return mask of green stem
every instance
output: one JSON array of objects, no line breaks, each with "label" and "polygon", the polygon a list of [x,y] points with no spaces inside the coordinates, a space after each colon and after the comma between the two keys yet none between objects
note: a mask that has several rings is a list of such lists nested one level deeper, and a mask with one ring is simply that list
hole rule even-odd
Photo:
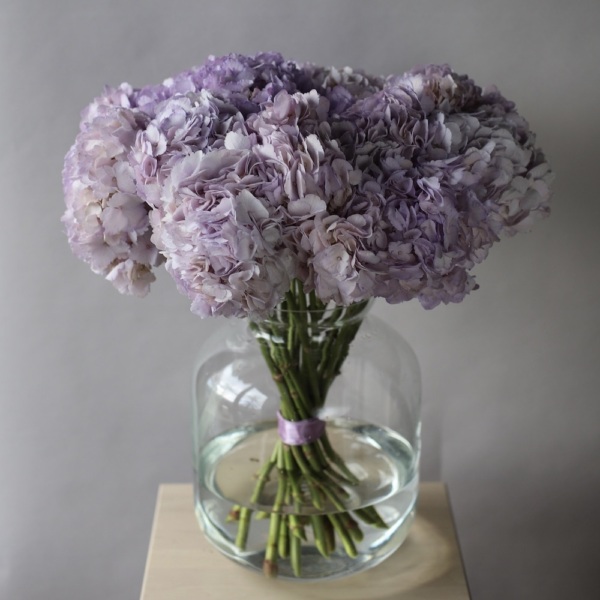
[{"label": "green stem", "polygon": [[315,540],[315,544],[318,550],[325,558],[329,558],[330,554],[326,531],[324,525],[324,517],[318,515],[314,515],[310,518]]},{"label": "green stem", "polygon": [[383,520],[380,516],[375,507],[370,506],[354,511],[357,517],[367,524],[377,528],[386,529],[389,527]]},{"label": "green stem", "polygon": [[252,510],[246,507],[242,507],[240,510],[238,528],[235,545],[242,550],[245,550],[248,535],[249,531],[250,519],[252,512]]},{"label": "green stem", "polygon": [[326,433],[319,439],[329,460],[338,467],[344,476],[350,481],[352,485],[356,485],[360,482],[353,473],[349,469],[331,445],[331,444]]},{"label": "green stem", "polygon": [[303,372],[308,379],[312,396],[312,406],[322,406],[321,396],[319,384],[317,378],[317,370],[313,362],[312,349],[309,334],[311,325],[308,322],[308,314],[305,294],[298,292],[298,311],[296,319],[304,321],[297,327],[301,343],[301,353]]},{"label": "green stem", "polygon": [[289,538],[290,534],[289,517],[283,515],[279,530],[278,547],[278,551],[279,557],[284,559],[288,557],[289,553]]},{"label": "green stem", "polygon": [[[260,505],[260,497],[275,467],[278,474],[276,497],[269,512],[259,511],[256,516],[269,517],[269,531],[262,571],[270,578],[278,574],[278,560],[288,558],[295,576],[301,577],[301,543],[307,540],[306,526],[312,529],[317,549],[326,558],[335,551],[336,536],[350,557],[357,556],[356,544],[363,540],[363,531],[345,507],[349,494],[346,488],[360,483],[336,451],[325,433],[318,441],[295,446],[284,444],[281,440],[276,443],[270,460],[260,468],[249,505]],[[305,296],[300,283],[295,280],[276,314],[281,324],[251,322],[250,327],[254,333],[265,361],[280,394],[280,412],[286,420],[295,421],[312,418],[324,404],[327,393],[341,369],[360,325],[359,313],[364,309],[365,303],[336,308],[329,312],[313,291]],[[248,536],[252,508],[235,505],[229,515],[238,522],[236,545],[244,550]],[[373,507],[354,511],[356,517],[371,526],[381,527],[386,525]],[[320,515],[313,512],[326,510],[325,504],[338,512]],[[341,318],[350,320],[340,325]],[[292,504],[294,512],[288,513]]]},{"label": "green stem", "polygon": [[273,511],[271,515],[268,539],[263,566],[263,572],[269,577],[276,577],[278,572],[278,568],[277,564],[280,532],[283,520],[281,510],[288,482],[286,473],[280,471],[277,492],[273,507]]},{"label": "green stem", "polygon": [[290,538],[290,560],[293,571],[296,577],[301,577],[301,546],[302,540],[298,537],[293,534]]},{"label": "green stem", "polygon": [[354,558],[357,556],[357,552],[356,547],[352,538],[348,532],[344,527],[340,519],[339,515],[335,514],[329,514],[328,517],[340,539],[348,556]]}]

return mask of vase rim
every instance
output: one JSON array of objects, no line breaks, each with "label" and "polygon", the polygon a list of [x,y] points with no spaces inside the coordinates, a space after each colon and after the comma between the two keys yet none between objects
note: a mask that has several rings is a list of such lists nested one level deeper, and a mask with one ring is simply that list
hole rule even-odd
[{"label": "vase rim", "polygon": [[373,304],[374,298],[363,301],[354,303],[347,306],[331,303],[323,309],[314,309],[306,308],[305,310],[295,309],[289,309],[286,307],[277,306],[269,316],[258,318],[251,318],[252,321],[259,322],[265,322],[280,323],[285,320],[280,317],[287,315],[318,315],[320,320],[327,320],[335,316],[334,321],[345,321],[364,318]]}]

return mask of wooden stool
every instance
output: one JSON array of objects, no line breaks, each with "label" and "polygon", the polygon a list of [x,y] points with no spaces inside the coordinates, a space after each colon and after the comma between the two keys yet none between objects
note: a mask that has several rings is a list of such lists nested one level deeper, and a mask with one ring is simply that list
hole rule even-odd
[{"label": "wooden stool", "polygon": [[317,600],[470,600],[445,484],[436,482],[421,484],[416,517],[406,541],[394,554],[378,566],[342,579],[314,583],[277,580],[268,580],[260,573],[246,569],[223,556],[206,541],[197,523],[193,506],[192,485],[160,485],[141,595],[142,600]]}]

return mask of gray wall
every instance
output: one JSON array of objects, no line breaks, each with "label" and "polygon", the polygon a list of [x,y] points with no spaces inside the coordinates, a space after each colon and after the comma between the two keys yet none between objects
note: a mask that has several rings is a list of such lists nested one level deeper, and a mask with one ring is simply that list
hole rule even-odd
[{"label": "gray wall", "polygon": [[424,478],[448,482],[474,599],[593,599],[600,588],[597,572],[600,493],[599,450],[599,204],[598,193],[600,5],[596,0],[568,2],[557,0],[462,0],[451,2],[262,1],[162,2],[3,0],[0,12],[1,217],[0,456],[0,598],[9,600],[130,599],[139,594],[158,482],[190,482],[189,393],[193,358],[201,341],[220,324],[193,317],[165,273],[145,300],[122,297],[71,255],[59,221],[63,208],[60,175],[63,157],[77,131],[79,110],[108,83],[149,84],[204,60],[208,54],[278,50],[291,58],[341,66],[347,64],[383,74],[402,71],[418,63],[448,62],[480,83],[496,83],[529,120],[557,173],[552,217],[530,233],[499,244],[476,272],[481,288],[460,304],[426,312],[416,304],[375,306],[375,311],[406,336],[421,359],[424,381]]}]

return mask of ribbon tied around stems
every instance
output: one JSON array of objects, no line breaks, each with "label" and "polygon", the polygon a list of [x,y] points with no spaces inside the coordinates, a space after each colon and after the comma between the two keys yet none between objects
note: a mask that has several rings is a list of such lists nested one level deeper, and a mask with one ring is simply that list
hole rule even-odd
[{"label": "ribbon tied around stems", "polygon": [[326,422],[315,417],[299,421],[290,421],[284,418],[279,410],[277,413],[278,427],[278,433],[281,440],[287,445],[296,446],[310,443],[319,439],[324,434]]}]

